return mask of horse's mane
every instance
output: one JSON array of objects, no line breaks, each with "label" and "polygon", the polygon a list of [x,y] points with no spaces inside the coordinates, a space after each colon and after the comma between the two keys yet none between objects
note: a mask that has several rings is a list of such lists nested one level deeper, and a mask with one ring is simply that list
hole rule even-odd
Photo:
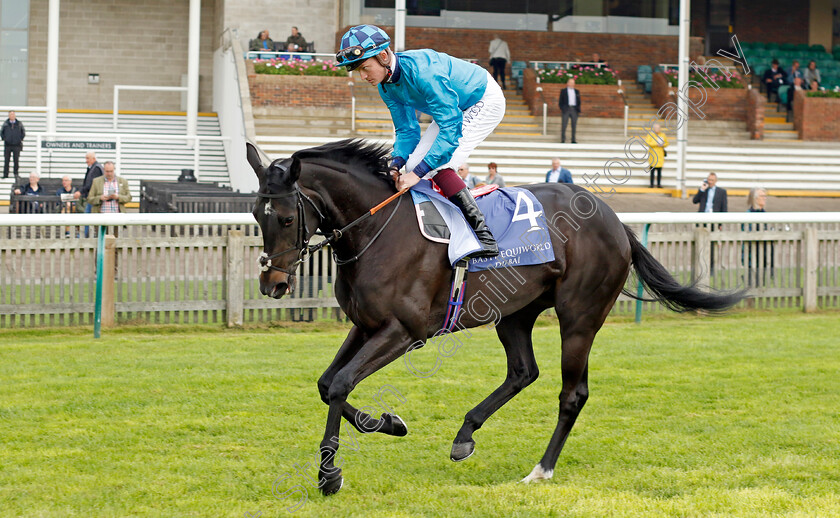
[{"label": "horse's mane", "polygon": [[369,142],[362,139],[347,139],[318,146],[298,151],[293,154],[293,158],[297,158],[302,161],[316,159],[334,161],[349,167],[356,167],[377,176],[388,178],[387,171],[387,158],[389,154],[389,148],[383,145]]}]

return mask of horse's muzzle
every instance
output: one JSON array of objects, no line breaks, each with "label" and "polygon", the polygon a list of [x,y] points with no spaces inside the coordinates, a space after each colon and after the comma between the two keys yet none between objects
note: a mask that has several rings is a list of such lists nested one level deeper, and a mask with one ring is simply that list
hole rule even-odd
[{"label": "horse's muzzle", "polygon": [[[294,277],[284,273],[274,272],[260,275],[260,291],[263,295],[278,299],[282,298],[285,294],[290,293],[294,285]],[[272,275],[276,273],[278,275]]]}]

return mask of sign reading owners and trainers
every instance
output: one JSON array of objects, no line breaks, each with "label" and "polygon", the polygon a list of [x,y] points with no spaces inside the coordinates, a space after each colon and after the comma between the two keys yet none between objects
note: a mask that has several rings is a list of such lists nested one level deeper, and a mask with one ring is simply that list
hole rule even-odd
[{"label": "sign reading owners and trainers", "polygon": [[69,149],[92,150],[116,150],[116,142],[103,142],[81,141],[42,141],[42,148],[55,149]]}]

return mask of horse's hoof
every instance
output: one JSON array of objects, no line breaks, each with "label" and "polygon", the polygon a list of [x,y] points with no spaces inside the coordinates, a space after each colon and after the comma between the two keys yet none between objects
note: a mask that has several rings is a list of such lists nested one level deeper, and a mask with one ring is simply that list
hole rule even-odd
[{"label": "horse's hoof", "polygon": [[553,470],[546,470],[539,464],[537,464],[530,474],[521,480],[521,483],[530,483],[539,481],[544,480],[548,480],[552,478],[553,474]]},{"label": "horse's hoof", "polygon": [[381,418],[386,420],[388,425],[390,425],[391,432],[388,434],[393,436],[402,437],[407,435],[407,426],[403,420],[399,416],[395,414],[391,414],[383,413]]},{"label": "horse's hoof", "polygon": [[319,484],[320,489],[323,495],[326,496],[332,495],[338,492],[343,487],[343,477],[340,470],[336,470],[338,471],[330,476],[320,479]]},{"label": "horse's hoof", "polygon": [[451,460],[457,462],[463,461],[469,457],[474,453],[475,447],[475,442],[471,440],[469,442],[459,443],[453,443],[452,449],[450,455]]}]

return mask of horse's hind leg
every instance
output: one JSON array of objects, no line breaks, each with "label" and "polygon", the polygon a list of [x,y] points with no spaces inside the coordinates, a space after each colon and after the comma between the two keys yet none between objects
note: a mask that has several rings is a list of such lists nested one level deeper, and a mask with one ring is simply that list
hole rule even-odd
[{"label": "horse's hind leg", "polygon": [[559,411],[558,422],[545,454],[529,475],[521,481],[526,482],[551,478],[556,462],[573,426],[589,395],[588,384],[588,358],[595,334],[603,322],[603,317],[594,325],[586,325],[588,318],[579,314],[568,315],[572,312],[566,307],[567,314],[558,312],[561,321],[562,353],[561,363],[563,384],[559,399]]},{"label": "horse's hind leg", "polygon": [[502,319],[496,327],[497,333],[505,349],[507,360],[507,375],[503,383],[476,407],[466,414],[464,422],[454,440],[450,456],[453,461],[462,461],[473,453],[475,445],[472,435],[490,416],[538,377],[538,369],[533,351],[531,334],[535,320],[543,308],[533,304]]}]

